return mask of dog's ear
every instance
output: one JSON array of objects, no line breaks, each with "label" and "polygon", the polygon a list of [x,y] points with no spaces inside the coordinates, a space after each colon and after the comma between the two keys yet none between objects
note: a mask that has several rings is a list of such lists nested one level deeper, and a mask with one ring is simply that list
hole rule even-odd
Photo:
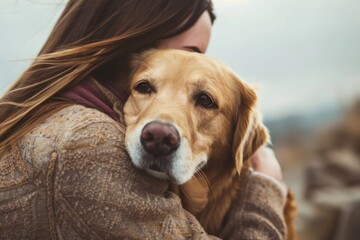
[{"label": "dog's ear", "polygon": [[235,120],[236,124],[235,131],[233,139],[233,151],[235,163],[236,171],[240,174],[244,161],[248,160],[260,147],[268,143],[269,139],[268,131],[262,123],[259,115],[256,110],[257,95],[253,88],[245,83],[238,79],[240,94],[238,101],[238,107]]},{"label": "dog's ear", "polygon": [[243,161],[245,161],[249,159],[259,148],[265,145],[270,142],[269,137],[268,130],[264,125],[261,120],[257,112],[253,112],[252,120],[253,122],[252,126],[249,128],[247,137],[245,141],[243,152]]},{"label": "dog's ear", "polygon": [[130,55],[130,76],[133,76],[136,72],[140,70],[141,67],[144,67],[144,63],[147,58],[157,50],[155,49],[151,49],[141,53],[134,53]]}]

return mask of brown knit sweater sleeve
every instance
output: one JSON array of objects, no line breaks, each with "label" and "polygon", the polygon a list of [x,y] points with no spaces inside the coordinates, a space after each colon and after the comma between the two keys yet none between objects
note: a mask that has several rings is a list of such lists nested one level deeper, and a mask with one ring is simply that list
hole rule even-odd
[{"label": "brown knit sweater sleeve", "polygon": [[[76,105],[64,109],[58,112],[27,134],[0,159],[0,239],[162,239],[217,239],[206,234],[195,217],[182,208],[180,199],[176,195],[168,192],[168,183],[156,179],[133,167],[124,146],[124,128],[107,116],[95,110]],[[258,176],[245,174],[238,200],[234,202],[222,232],[223,239],[280,239],[284,234],[284,227],[281,215],[282,202],[279,190],[271,182]]]},{"label": "brown knit sweater sleeve", "polygon": [[281,240],[286,239],[286,227],[283,215],[284,206],[286,199],[286,195],[285,191],[276,180],[259,173],[254,172],[249,169],[244,169],[242,172],[240,189],[237,200],[232,205],[224,223],[224,227],[221,232],[221,238],[226,239],[249,240],[253,239],[260,240]]}]

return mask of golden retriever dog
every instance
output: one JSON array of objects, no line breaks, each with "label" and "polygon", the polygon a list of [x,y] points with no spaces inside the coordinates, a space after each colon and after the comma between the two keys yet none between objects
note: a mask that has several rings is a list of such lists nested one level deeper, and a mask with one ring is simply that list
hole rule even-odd
[{"label": "golden retriever dog", "polygon": [[133,163],[137,167],[158,178],[170,180],[173,184],[172,190],[179,195],[185,208],[196,216],[206,231],[214,235],[220,230],[222,221],[235,197],[238,190],[240,172],[246,160],[250,158],[258,148],[268,143],[268,133],[261,121],[256,110],[257,97],[255,91],[224,65],[204,55],[177,50],[150,50],[136,57],[133,64],[134,70],[130,85],[130,95],[124,107],[125,122],[127,126],[126,139],[126,147]]}]

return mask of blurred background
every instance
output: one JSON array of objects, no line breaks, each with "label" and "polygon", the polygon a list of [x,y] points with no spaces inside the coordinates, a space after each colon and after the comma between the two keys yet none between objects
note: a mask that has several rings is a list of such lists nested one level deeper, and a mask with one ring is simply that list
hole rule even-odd
[{"label": "blurred background", "polygon": [[[217,16],[209,49],[207,54],[219,59],[227,64],[245,80],[257,86],[260,98],[259,105],[265,122],[271,132],[273,147],[284,171],[285,181],[297,196],[298,212],[296,223],[299,239],[310,240],[348,240],[359,239],[360,233],[360,30],[360,2],[355,0],[271,0],[213,0]],[[4,93],[26,68],[42,46],[65,5],[66,0],[0,0],[0,96]]]}]

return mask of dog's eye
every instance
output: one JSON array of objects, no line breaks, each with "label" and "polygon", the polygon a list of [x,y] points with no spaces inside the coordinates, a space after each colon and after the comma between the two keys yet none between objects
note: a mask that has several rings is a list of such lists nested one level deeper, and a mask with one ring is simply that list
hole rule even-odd
[{"label": "dog's eye", "polygon": [[151,86],[149,82],[145,81],[142,81],[136,85],[134,89],[138,92],[144,94],[152,94],[150,93],[155,92],[154,88]]},{"label": "dog's eye", "polygon": [[217,108],[217,106],[214,100],[208,94],[204,93],[200,93],[197,97],[196,102],[196,104],[201,106],[202,107],[209,109]]}]

